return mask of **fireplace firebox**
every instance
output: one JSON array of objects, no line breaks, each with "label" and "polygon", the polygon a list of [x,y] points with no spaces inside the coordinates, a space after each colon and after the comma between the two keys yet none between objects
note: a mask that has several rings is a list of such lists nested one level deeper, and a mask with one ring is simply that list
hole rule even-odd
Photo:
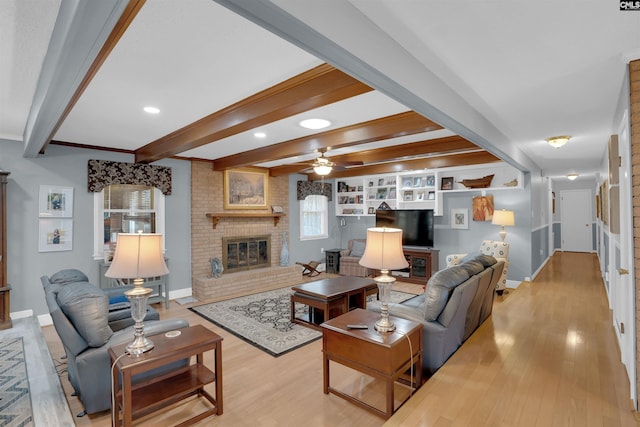
[{"label": "fireplace firebox", "polygon": [[271,247],[270,243],[271,235],[263,235],[259,236],[222,237],[222,251],[224,268],[226,273],[267,267],[271,267]]}]

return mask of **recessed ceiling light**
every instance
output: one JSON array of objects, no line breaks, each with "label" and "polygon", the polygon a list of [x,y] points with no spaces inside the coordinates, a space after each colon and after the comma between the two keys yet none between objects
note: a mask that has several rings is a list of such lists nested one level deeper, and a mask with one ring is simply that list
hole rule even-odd
[{"label": "recessed ceiling light", "polygon": [[151,114],[159,114],[160,110],[158,108],[151,106],[145,106],[144,109],[145,112]]},{"label": "recessed ceiling light", "polygon": [[576,173],[571,173],[573,174],[568,174],[567,177],[569,180],[573,180],[572,181],[577,179],[579,175]]},{"label": "recessed ceiling light", "polygon": [[304,120],[299,123],[300,126],[309,129],[315,129],[313,130],[321,129],[325,128],[331,125],[331,122],[327,120],[314,118],[315,119],[308,119]]},{"label": "recessed ceiling light", "polygon": [[255,132],[254,135],[255,137],[260,138],[264,138],[266,137],[266,133],[262,132]]}]

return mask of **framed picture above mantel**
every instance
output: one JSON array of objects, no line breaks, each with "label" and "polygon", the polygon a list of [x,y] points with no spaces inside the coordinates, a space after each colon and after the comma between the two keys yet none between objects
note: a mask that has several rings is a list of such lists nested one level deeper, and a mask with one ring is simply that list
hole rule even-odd
[{"label": "framed picture above mantel", "polygon": [[268,170],[257,168],[240,168],[238,169],[230,169],[224,171],[224,209],[268,209]]}]

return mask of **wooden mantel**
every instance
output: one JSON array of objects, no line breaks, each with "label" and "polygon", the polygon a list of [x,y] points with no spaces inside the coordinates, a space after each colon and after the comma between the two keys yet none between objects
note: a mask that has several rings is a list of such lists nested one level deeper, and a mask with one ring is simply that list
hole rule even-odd
[{"label": "wooden mantel", "polygon": [[274,227],[278,225],[279,219],[287,214],[283,213],[276,213],[244,212],[218,212],[214,213],[206,213],[206,216],[211,218],[212,220],[213,229],[215,229],[218,223],[221,218],[273,218],[274,222]]}]

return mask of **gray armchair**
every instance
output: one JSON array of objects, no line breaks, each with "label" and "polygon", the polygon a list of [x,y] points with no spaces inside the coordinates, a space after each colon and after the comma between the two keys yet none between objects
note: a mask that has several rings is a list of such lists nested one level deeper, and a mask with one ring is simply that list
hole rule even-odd
[{"label": "gray armchair", "polygon": [[[45,292],[46,301],[56,330],[64,347],[67,357],[67,370],[69,380],[85,409],[79,416],[89,413],[95,413],[111,408],[110,363],[108,347],[133,341],[133,325],[116,331],[109,326],[109,298],[106,292],[86,281],[82,281],[84,274],[76,270],[64,270],[50,277],[45,276],[41,277]],[[173,319],[162,321],[145,321],[145,335],[150,336],[190,326],[187,321],[180,319]],[[142,376],[135,377],[135,382],[177,369],[187,364],[187,360],[161,367]],[[117,325],[123,324],[121,317]]]}]

